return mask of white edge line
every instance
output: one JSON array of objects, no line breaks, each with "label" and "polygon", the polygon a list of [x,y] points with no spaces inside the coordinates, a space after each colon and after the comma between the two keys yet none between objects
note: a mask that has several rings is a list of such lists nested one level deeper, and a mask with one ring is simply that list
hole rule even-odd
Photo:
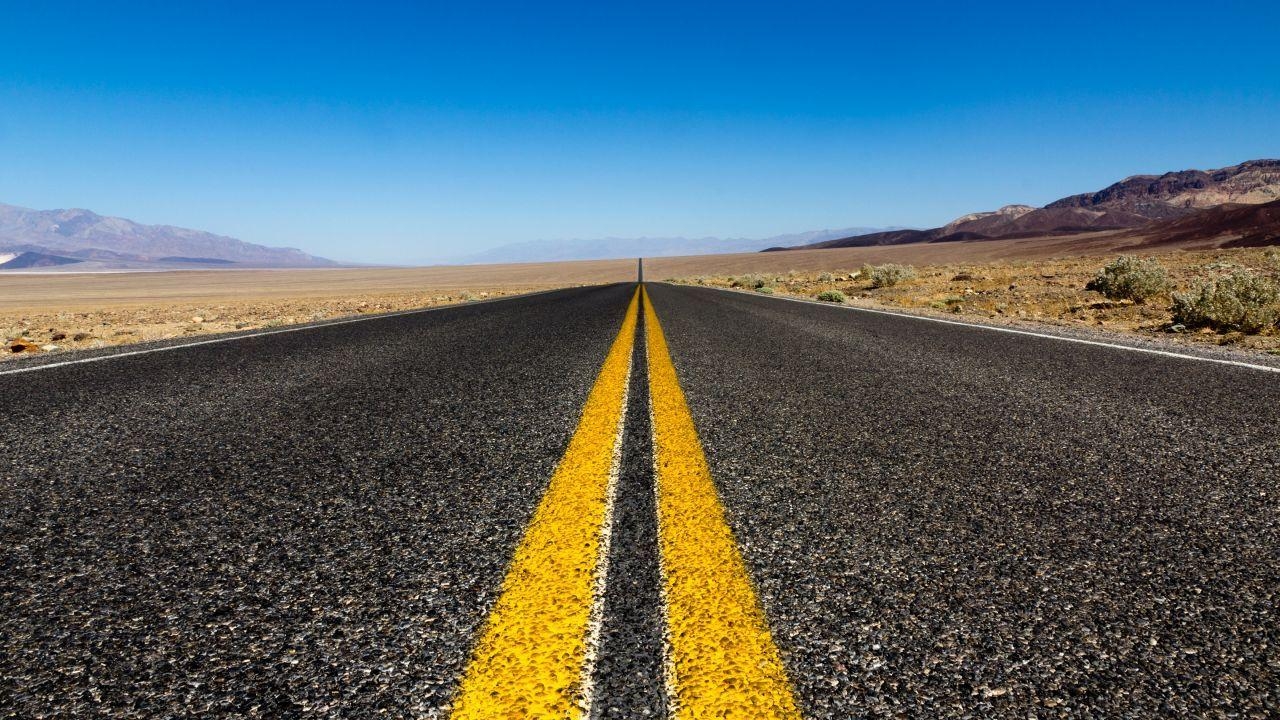
[{"label": "white edge line", "polygon": [[277,329],[248,333],[159,347],[105,354],[87,358],[80,358],[0,371],[0,376],[17,374],[73,365],[147,354],[279,334],[304,331],[348,324],[486,304],[530,297],[580,287],[595,287],[591,286],[571,286],[564,288],[558,288],[470,302],[456,303],[366,316],[352,317],[325,322],[303,324]]},{"label": "white edge line", "polygon": [[630,386],[635,360],[634,338],[628,362],[628,370],[625,380],[622,405],[606,491],[606,502],[593,588],[593,599],[586,641],[586,649],[580,681],[582,690],[580,708],[583,718],[591,718],[595,697],[594,675],[600,648],[600,640],[603,626],[615,509],[630,396]]},{"label": "white edge line", "polygon": [[827,303],[803,298],[772,294],[753,293],[712,286],[665,283],[679,287],[702,288],[754,297],[795,302],[809,305],[899,317],[971,328],[1035,337],[1151,354],[1180,359],[1222,364],[1275,373],[1280,373],[1280,367],[1269,366],[1219,358],[1214,358],[1091,340],[976,323],[963,322],[898,311],[868,308],[854,305]]}]

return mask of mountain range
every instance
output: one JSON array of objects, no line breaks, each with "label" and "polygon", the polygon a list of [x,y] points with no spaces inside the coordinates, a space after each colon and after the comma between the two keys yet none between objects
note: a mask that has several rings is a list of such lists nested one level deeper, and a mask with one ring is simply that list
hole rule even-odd
[{"label": "mountain range", "polygon": [[515,263],[697,255],[754,252],[779,245],[801,245],[864,234],[906,229],[901,227],[881,228],[854,227],[832,230],[818,230],[756,239],[708,237],[695,238],[679,237],[650,237],[628,238],[610,237],[594,239],[538,240],[504,245],[457,259],[459,264]]},{"label": "mountain range", "polygon": [[240,267],[269,268],[334,266],[335,262],[291,248],[268,247],[202,231],[164,225],[144,225],[123,218],[102,216],[84,209],[36,210],[0,204],[0,270],[63,267],[79,270],[206,268],[213,267]]},{"label": "mountain range", "polygon": [[[585,240],[544,240],[505,245],[456,260],[461,263],[507,263],[712,254],[1005,239],[1108,233],[1107,237],[1133,237],[1147,245],[1214,239],[1225,245],[1280,244],[1280,160],[1259,159],[1215,170],[1186,170],[1156,175],[1135,175],[1095,192],[1072,195],[1039,207],[1015,204],[988,211],[966,214],[942,226],[928,229],[855,227],[833,230],[819,230],[757,239],[708,237],[608,238]],[[0,203],[0,270],[60,269],[89,271],[243,267],[248,268],[329,267],[337,263],[296,249],[268,247],[202,231],[163,225],[146,225],[81,209],[39,211]]]},{"label": "mountain range", "polygon": [[1141,229],[1149,234],[1175,233],[1187,239],[1189,233],[1211,231],[1220,235],[1233,233],[1234,223],[1255,242],[1280,235],[1280,226],[1266,224],[1269,213],[1248,210],[1252,206],[1270,206],[1280,201],[1280,160],[1261,159],[1215,170],[1186,170],[1156,175],[1135,175],[1095,192],[1068,196],[1039,208],[1026,205],[1007,205],[997,210],[964,215],[943,226],[924,230],[898,230],[861,234],[796,245],[775,246],[767,250],[855,247],[992,239],[1024,238],[1106,231],[1131,231]]}]

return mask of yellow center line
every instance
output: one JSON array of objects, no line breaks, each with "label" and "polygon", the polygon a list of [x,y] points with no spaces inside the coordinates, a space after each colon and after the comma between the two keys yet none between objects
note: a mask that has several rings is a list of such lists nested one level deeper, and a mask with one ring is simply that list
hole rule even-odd
[{"label": "yellow center line", "polygon": [[726,522],[710,471],[655,311],[645,292],[644,304],[658,508],[659,538],[668,624],[668,684],[673,689],[674,718],[800,718],[784,668],[736,542]]},{"label": "yellow center line", "polygon": [[597,567],[602,561],[612,473],[615,469],[637,321],[639,289],[628,306],[624,321],[585,404],[579,424],[514,555],[499,596],[461,682],[450,716],[457,719],[534,718],[580,718],[586,710],[586,679],[591,629],[596,602]]}]

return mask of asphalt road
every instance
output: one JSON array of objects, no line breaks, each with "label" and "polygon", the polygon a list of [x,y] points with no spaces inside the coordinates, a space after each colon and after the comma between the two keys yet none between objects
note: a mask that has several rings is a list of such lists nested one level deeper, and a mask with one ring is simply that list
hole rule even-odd
[{"label": "asphalt road", "polygon": [[[648,285],[723,508],[804,717],[1272,717],[1280,714],[1280,374],[739,294],[660,285]],[[0,716],[445,717],[476,639],[504,586],[504,572],[566,447],[632,297],[634,286],[616,284],[0,376],[5,405],[0,427]],[[633,359],[614,493],[598,643],[588,669],[592,717],[661,717],[692,705],[672,696],[657,523],[643,319]]]},{"label": "asphalt road", "polygon": [[1276,717],[1280,707],[1280,374],[717,291],[654,285],[650,290],[736,535],[746,555],[803,711],[810,717]]},{"label": "asphalt road", "polygon": [[196,715],[403,717],[428,713],[447,704],[511,553],[565,444],[633,291],[629,286],[587,289],[0,376],[5,404],[0,450],[0,715],[26,718],[84,716],[151,717]]}]

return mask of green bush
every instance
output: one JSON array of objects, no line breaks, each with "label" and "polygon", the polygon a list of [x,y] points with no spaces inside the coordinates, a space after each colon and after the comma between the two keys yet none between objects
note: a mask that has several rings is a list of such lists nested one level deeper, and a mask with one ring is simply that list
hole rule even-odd
[{"label": "green bush", "polygon": [[1144,260],[1131,256],[1121,256],[1106,266],[1087,284],[1085,289],[1100,292],[1109,299],[1118,300],[1129,300],[1139,304],[1169,289],[1170,284],[1165,269],[1158,263],[1152,260]]},{"label": "green bush", "polygon": [[764,294],[773,294],[775,290],[771,287],[767,286],[764,286],[756,288],[756,292]]},{"label": "green bush", "polygon": [[818,282],[828,283],[833,282],[834,278],[832,274],[828,272],[823,272],[817,278]]},{"label": "green bush", "polygon": [[1202,284],[1192,292],[1173,294],[1173,322],[1190,328],[1208,327],[1218,331],[1237,331],[1254,334],[1276,328],[1280,323],[1280,284],[1270,278],[1245,270],[1241,270]]},{"label": "green bush", "polygon": [[816,296],[819,301],[838,303],[843,303],[846,299],[844,293],[838,290],[828,290],[820,293]]},{"label": "green bush", "polygon": [[863,273],[870,281],[873,288],[891,287],[899,283],[916,277],[916,271],[910,266],[895,264],[886,264],[879,266],[864,266]]}]

